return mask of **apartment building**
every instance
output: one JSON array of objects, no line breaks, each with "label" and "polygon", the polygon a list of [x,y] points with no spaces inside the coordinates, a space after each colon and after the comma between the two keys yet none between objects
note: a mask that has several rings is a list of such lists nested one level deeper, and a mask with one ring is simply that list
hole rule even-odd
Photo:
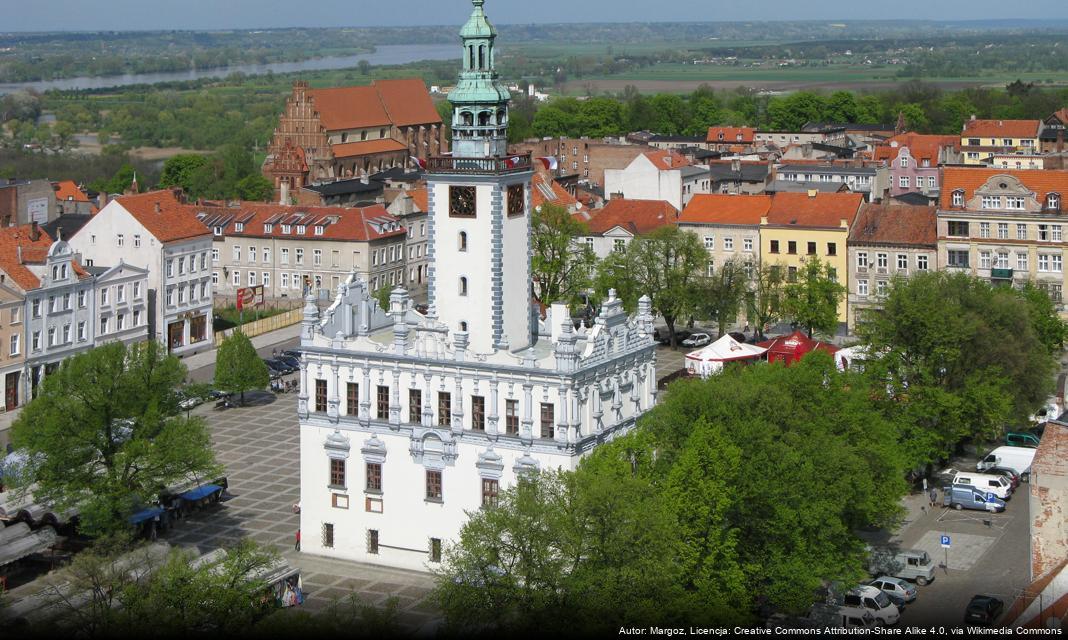
[{"label": "apartment building", "polygon": [[964,123],[960,142],[964,165],[981,166],[989,162],[994,154],[1017,154],[1027,155],[1039,153],[1042,120],[1010,120],[976,119],[973,115],[970,120]]}]

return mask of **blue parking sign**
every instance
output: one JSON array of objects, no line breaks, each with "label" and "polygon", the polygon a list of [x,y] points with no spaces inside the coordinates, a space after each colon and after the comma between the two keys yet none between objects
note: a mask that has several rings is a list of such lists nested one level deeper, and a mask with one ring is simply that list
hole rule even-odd
[{"label": "blue parking sign", "polygon": [[947,548],[951,547],[951,539],[949,535],[941,535],[941,546]]},{"label": "blue parking sign", "polygon": [[996,498],[995,494],[991,492],[986,493],[986,500],[989,502],[993,502]]}]

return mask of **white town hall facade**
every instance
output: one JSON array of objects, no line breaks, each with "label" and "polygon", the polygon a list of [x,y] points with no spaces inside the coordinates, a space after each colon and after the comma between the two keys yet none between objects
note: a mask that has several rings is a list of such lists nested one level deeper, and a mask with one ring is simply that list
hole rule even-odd
[{"label": "white town hall facade", "polygon": [[576,329],[565,305],[554,305],[543,322],[531,301],[530,192],[531,156],[506,156],[509,95],[493,68],[495,31],[482,12],[483,0],[473,0],[474,12],[461,32],[464,62],[457,88],[448,96],[453,105],[453,155],[429,159],[429,311],[419,315],[403,289],[393,290],[389,310],[381,309],[363,282],[354,276],[340,286],[333,306],[321,313],[309,299],[302,330],[301,389],[299,400],[301,480],[301,547],[303,552],[424,571],[441,561],[443,545],[456,539],[468,513],[490,503],[522,473],[558,468],[573,469],[591,448],[629,430],[656,401],[655,349],[651,304],[643,297],[636,316],[629,318],[611,292],[593,326]]}]

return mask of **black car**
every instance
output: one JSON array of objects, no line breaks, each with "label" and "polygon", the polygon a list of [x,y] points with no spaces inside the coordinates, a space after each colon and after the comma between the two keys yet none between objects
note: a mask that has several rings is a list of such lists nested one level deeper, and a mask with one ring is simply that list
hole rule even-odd
[{"label": "black car", "polygon": [[277,378],[282,376],[286,373],[283,369],[279,368],[281,366],[277,363],[276,363],[269,359],[263,359],[263,361],[268,368],[269,374],[272,379]]},{"label": "black car", "polygon": [[964,623],[991,626],[1003,611],[1004,604],[1001,600],[991,596],[981,595],[977,595],[972,598],[967,607],[964,618]]},{"label": "black car", "polygon": [[281,362],[290,366],[294,372],[300,369],[300,362],[299,357],[297,357],[283,354],[278,356],[275,359]]},{"label": "black car", "polygon": [[740,332],[729,332],[728,335],[733,339],[738,342],[743,344],[747,342],[748,340],[744,333]]},{"label": "black car", "polygon": [[281,356],[282,355],[294,358],[298,360],[298,362],[302,355],[301,351],[295,350],[285,350],[281,352]]},{"label": "black car", "polygon": [[[666,328],[662,331],[658,328],[654,330],[654,340],[663,345],[670,346],[670,335]],[[692,336],[694,332],[684,329],[675,329],[675,335],[677,344],[681,345],[684,340]]]},{"label": "black car", "polygon": [[299,370],[299,363],[295,364],[287,361],[281,357],[276,357],[268,360],[279,369],[288,374]]}]

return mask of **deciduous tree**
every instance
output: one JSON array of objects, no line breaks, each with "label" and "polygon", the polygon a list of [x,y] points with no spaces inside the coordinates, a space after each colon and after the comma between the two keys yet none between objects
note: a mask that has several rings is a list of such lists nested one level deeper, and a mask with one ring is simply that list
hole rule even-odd
[{"label": "deciduous tree", "polygon": [[845,289],[837,280],[837,276],[831,266],[817,259],[807,259],[797,272],[795,280],[786,283],[783,289],[782,308],[785,316],[791,319],[806,330],[810,338],[817,332],[834,335],[839,324],[838,308],[845,295]]},{"label": "deciduous tree", "polygon": [[585,244],[580,244],[575,241],[588,232],[583,223],[573,218],[566,208],[548,202],[533,211],[531,225],[531,239],[533,255],[531,263],[535,297],[543,304],[550,305],[556,302],[573,303],[591,284],[591,273],[597,261],[593,253]]},{"label": "deciduous tree", "polygon": [[237,328],[232,335],[224,339],[217,352],[214,380],[215,385],[219,390],[233,394],[240,394],[240,402],[244,405],[244,394],[248,391],[266,388],[270,382],[270,376],[267,366],[259,356],[248,337]]}]

